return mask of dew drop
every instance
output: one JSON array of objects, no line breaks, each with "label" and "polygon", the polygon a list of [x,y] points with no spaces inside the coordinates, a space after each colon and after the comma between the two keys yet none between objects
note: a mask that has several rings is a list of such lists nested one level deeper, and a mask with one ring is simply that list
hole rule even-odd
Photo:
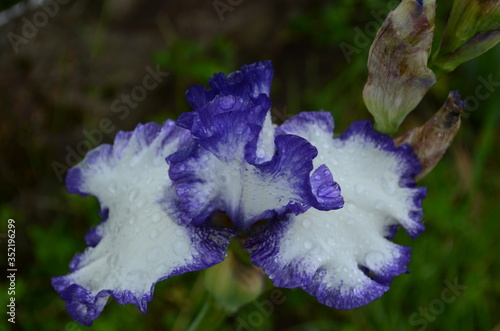
[{"label": "dew drop", "polygon": [[146,276],[144,271],[136,270],[127,273],[126,277],[128,281],[133,283],[138,282],[139,282]]},{"label": "dew drop", "polygon": [[134,168],[140,161],[142,159],[138,156],[134,156],[130,161],[129,163],[130,167]]},{"label": "dew drop", "polygon": [[355,192],[359,195],[364,193],[365,191],[365,187],[363,185],[357,184],[356,184],[355,188]]},{"label": "dew drop", "polygon": [[379,200],[375,202],[375,205],[374,205],[377,210],[381,210],[384,209],[385,205],[385,203],[383,201]]},{"label": "dew drop", "polygon": [[112,268],[116,268],[119,263],[120,257],[119,253],[116,253],[109,256],[108,257],[106,261],[108,265]]},{"label": "dew drop", "polygon": [[167,269],[165,265],[158,265],[155,269],[155,273],[158,274],[162,275],[165,274],[165,273]]},{"label": "dew drop", "polygon": [[218,99],[220,100],[220,105],[221,109],[227,110],[232,108],[235,105],[236,101],[235,97],[231,95]]},{"label": "dew drop", "polygon": [[306,228],[310,228],[311,226],[311,221],[308,219],[304,219],[302,223],[303,227]]},{"label": "dew drop", "polygon": [[117,192],[118,188],[117,184],[115,184],[117,183],[113,181],[113,183],[112,181],[108,187],[109,191],[114,194],[115,193]]},{"label": "dew drop", "polygon": [[141,199],[136,202],[137,207],[141,208],[142,207],[144,206],[146,202],[144,201],[146,200]]},{"label": "dew drop", "polygon": [[378,270],[384,263],[384,259],[385,257],[383,253],[379,251],[371,251],[366,254],[365,260],[366,266],[370,269],[374,270]]},{"label": "dew drop", "polygon": [[227,182],[227,178],[226,175],[223,174],[219,176],[219,179],[221,183],[225,183]]},{"label": "dew drop", "polygon": [[135,189],[133,191],[132,189],[132,193],[131,191],[129,195],[129,199],[132,203],[139,195],[139,191]]},{"label": "dew drop", "polygon": [[178,228],[175,232],[175,233],[177,236],[178,237],[183,237],[184,233],[184,231],[180,228]]},{"label": "dew drop", "polygon": [[163,251],[159,246],[155,247],[147,254],[147,260],[150,262],[156,261],[160,259],[163,253]]},{"label": "dew drop", "polygon": [[185,254],[189,249],[188,245],[186,242],[180,241],[174,245],[174,250],[176,254],[181,255]]},{"label": "dew drop", "polygon": [[395,258],[399,258],[401,255],[399,251],[399,250],[396,249],[392,251],[392,256]]},{"label": "dew drop", "polygon": [[313,248],[313,244],[309,241],[305,241],[304,244],[304,248],[307,250],[309,250]]},{"label": "dew drop", "polygon": [[382,184],[382,189],[389,195],[394,195],[396,190],[395,184],[391,181],[383,180],[381,186]]},{"label": "dew drop", "polygon": [[265,152],[263,148],[261,147],[259,147],[256,152],[256,156],[259,158],[263,158],[265,156]]},{"label": "dew drop", "polygon": [[159,213],[155,213],[152,217],[151,220],[152,218],[152,222],[157,223],[161,218],[160,214]]}]

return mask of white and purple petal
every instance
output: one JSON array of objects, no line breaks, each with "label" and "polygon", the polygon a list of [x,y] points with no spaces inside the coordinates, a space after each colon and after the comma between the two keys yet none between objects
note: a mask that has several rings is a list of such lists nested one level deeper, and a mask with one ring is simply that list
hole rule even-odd
[{"label": "white and purple petal", "polygon": [[66,302],[68,311],[73,318],[84,325],[89,325],[100,315],[110,295],[121,304],[132,303],[138,306],[142,312],[146,312],[146,302],[151,301],[154,286],[158,281],[186,272],[204,269],[220,262],[224,259],[229,239],[233,234],[229,231],[206,226],[198,227],[181,225],[167,208],[174,198],[165,158],[181,147],[193,143],[189,131],[179,128],[170,120],[161,125],[153,123],[140,125],[132,132],[119,132],[113,145],[103,145],[91,151],[82,162],[68,171],[66,180],[68,192],[96,196],[99,200],[104,221],[88,233],[86,240],[89,246],[83,254],[76,255],[70,265],[70,275],[52,278],[52,284]]},{"label": "white and purple petal", "polygon": [[211,101],[217,96],[228,96],[230,95],[242,98],[246,104],[251,98],[257,98],[260,94],[264,94],[269,97],[274,71],[270,61],[264,61],[242,66],[239,71],[234,72],[227,76],[222,73],[215,74],[209,81],[210,89],[205,89],[203,85],[195,85],[189,88],[186,93],[186,99],[193,109],[201,108]]},{"label": "white and purple petal", "polygon": [[307,139],[318,148],[318,156],[314,161],[316,167],[325,164],[332,172],[335,179],[341,187],[345,203],[341,210],[321,211],[312,208],[299,215],[288,215],[284,218],[270,222],[265,231],[254,235],[247,243],[253,262],[264,269],[277,287],[300,287],[310,294],[317,297],[319,302],[340,309],[350,309],[364,305],[378,298],[386,291],[393,277],[407,271],[411,249],[391,242],[397,227],[402,225],[413,238],[423,231],[421,203],[426,193],[425,188],[415,186],[414,176],[420,171],[420,164],[408,146],[395,147],[390,137],[373,131],[370,123],[365,121],[356,122],[338,139],[332,139],[333,121],[330,114],[325,112],[311,112],[300,114],[286,122],[278,130],[283,134],[296,134]]},{"label": "white and purple petal", "polygon": [[[167,158],[170,164],[169,175],[175,185],[176,191],[182,203],[180,207],[185,221],[198,225],[202,223],[215,211],[227,212],[236,228],[245,230],[260,219],[273,217],[288,212],[300,213],[312,206],[322,210],[339,209],[343,203],[339,187],[326,167],[313,173],[313,160],[317,154],[317,150],[303,138],[292,135],[283,135],[270,139],[272,127],[266,127],[266,123],[269,118],[269,99],[265,94],[261,94],[246,104],[240,97],[226,96],[218,96],[204,106],[194,111],[188,127],[197,143]],[[262,131],[266,131],[263,139]],[[274,149],[273,155],[268,154]]]},{"label": "white and purple petal", "polygon": [[[274,70],[270,61],[263,61],[247,65],[242,66],[239,71],[233,72],[227,76],[222,73],[215,74],[209,81],[210,89],[206,89],[203,85],[195,85],[189,88],[186,94],[186,99],[195,111],[181,114],[177,121],[178,125],[185,128],[191,129],[194,119],[199,112],[199,108],[202,108],[217,97],[230,97],[225,99],[230,103],[235,97],[242,108],[249,109],[258,102],[259,96],[261,102],[269,99],[271,86]],[[275,153],[274,143],[274,127],[270,112],[267,112],[258,138],[257,147],[255,158],[257,163],[269,161]],[[267,107],[271,108],[269,101]],[[267,98],[260,96],[264,94]],[[219,111],[225,111],[224,108]]]}]

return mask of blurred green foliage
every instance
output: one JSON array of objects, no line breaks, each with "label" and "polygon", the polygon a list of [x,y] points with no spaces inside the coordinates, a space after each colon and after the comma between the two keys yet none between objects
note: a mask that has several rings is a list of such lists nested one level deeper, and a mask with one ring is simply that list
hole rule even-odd
[{"label": "blurred green foliage", "polygon": [[[500,238],[498,197],[500,193],[500,130],[499,89],[491,92],[489,98],[479,101],[478,110],[469,109],[453,145],[440,163],[420,184],[427,186],[429,194],[424,203],[426,232],[413,240],[400,230],[394,241],[413,248],[409,274],[396,277],[387,293],[380,299],[364,307],[348,311],[340,311],[323,306],[300,290],[281,289],[286,302],[279,305],[257,325],[249,324],[252,330],[320,331],[395,330],[498,330],[500,326],[500,261],[497,244]],[[348,64],[338,45],[341,41],[354,45],[355,26],[363,30],[367,23],[374,20],[369,11],[386,9],[387,3],[381,0],[360,1],[344,0],[339,2],[317,1],[287,18],[282,39],[263,54],[241,51],[239,39],[228,35],[219,35],[207,44],[201,44],[195,39],[178,35],[151,55],[156,62],[169,69],[173,76],[169,80],[171,91],[164,98],[174,101],[141,119],[162,121],[188,109],[183,95],[187,87],[195,83],[206,84],[208,77],[219,71],[230,73],[250,59],[259,60],[266,56],[274,61],[275,73],[272,95],[273,107],[289,115],[300,111],[324,109],[332,112],[336,122],[336,133],[340,133],[354,120],[371,118],[362,103],[361,93],[366,77],[366,63],[369,47],[361,47]],[[2,201],[0,208],[2,233],[6,232],[4,219],[16,218],[18,242],[17,257],[20,264],[16,291],[17,325],[8,324],[4,315],[0,320],[0,330],[63,330],[67,331],[100,330],[185,330],[202,308],[205,295],[199,273],[189,273],[156,284],[154,300],[148,305],[149,312],[144,315],[133,305],[120,306],[112,299],[91,328],[84,327],[72,321],[65,310],[64,303],[50,285],[50,277],[66,274],[71,257],[85,248],[83,237],[87,229],[99,222],[97,200],[91,197],[83,198],[66,193],[62,184],[55,181],[52,173],[42,173],[44,156],[33,150],[28,167],[34,167],[40,182],[52,177],[49,196],[32,208],[57,205],[52,219],[29,219],[26,215],[34,215],[28,206],[14,204],[19,196],[32,194],[32,187],[25,187]],[[498,46],[481,57],[461,66],[454,72],[442,78],[400,128],[400,133],[424,122],[441,106],[450,90],[457,89],[464,97],[477,95],[478,78],[492,76],[494,81],[500,81],[500,50]],[[272,285],[268,281],[268,290],[258,299],[227,319],[219,330],[236,330],[262,312],[258,305],[269,298]],[[434,314],[447,280],[452,283],[456,280],[467,288],[453,302],[445,303],[439,314]],[[437,29],[442,29],[447,18],[446,11],[438,8]],[[6,283],[1,283],[0,307],[6,306]],[[80,121],[84,123],[93,123],[92,113],[88,111]],[[421,313],[424,308],[431,312],[428,318]],[[231,15],[237,20],[237,7]],[[45,134],[50,135],[50,126]]]}]

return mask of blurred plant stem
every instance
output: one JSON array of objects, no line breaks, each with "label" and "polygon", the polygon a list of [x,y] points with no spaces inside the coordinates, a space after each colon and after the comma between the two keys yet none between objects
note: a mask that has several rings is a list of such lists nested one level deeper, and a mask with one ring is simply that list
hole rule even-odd
[{"label": "blurred plant stem", "polygon": [[203,301],[204,301],[203,305],[200,311],[197,316],[192,322],[187,331],[207,331],[218,330],[220,326],[224,321],[227,316],[227,312],[218,305],[217,305],[215,301],[211,295],[207,293],[204,297]]},{"label": "blurred plant stem", "polygon": [[[498,123],[499,115],[498,106],[494,106],[487,108],[484,117],[483,115],[484,120],[480,131],[479,142],[477,145],[479,148],[475,153],[473,169],[473,174],[472,187],[469,194],[473,195],[481,185],[486,173],[486,163],[488,159],[492,157],[492,152],[494,151],[495,143],[495,135],[498,129]],[[500,101],[500,94],[496,93],[492,97],[496,100],[491,103],[493,105],[498,105]]]},{"label": "blurred plant stem", "polygon": [[[225,260],[201,273],[192,289],[186,302],[183,310],[176,321],[172,331],[202,331],[219,330],[221,325],[229,314],[235,313],[242,307],[258,298],[265,286],[265,278],[261,269],[251,265],[248,255],[242,248],[245,240],[236,238],[231,241],[229,250]],[[224,222],[225,216],[219,219]]]},{"label": "blurred plant stem", "polygon": [[200,273],[197,279],[184,303],[182,310],[176,320],[171,330],[174,331],[195,331],[200,330],[207,331],[218,330],[220,326],[227,316],[227,313],[215,303],[214,297],[206,291],[204,285],[203,274]]}]

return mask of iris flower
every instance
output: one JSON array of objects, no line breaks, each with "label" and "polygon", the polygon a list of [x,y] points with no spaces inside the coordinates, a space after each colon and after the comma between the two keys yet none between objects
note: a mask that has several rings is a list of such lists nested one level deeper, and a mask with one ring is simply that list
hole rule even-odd
[{"label": "iris flower", "polygon": [[[145,313],[157,282],[176,275],[208,268],[223,261],[230,239],[236,235],[248,238],[245,245],[254,264],[262,269],[277,287],[301,288],[323,304],[339,309],[349,309],[368,304],[387,291],[393,277],[406,272],[410,257],[410,248],[397,245],[391,241],[400,225],[413,238],[423,231],[421,204],[426,192],[425,188],[417,187],[414,179],[421,169],[419,161],[408,145],[396,147],[390,137],[374,131],[369,121],[356,121],[338,138],[333,137],[333,119],[329,111],[302,112],[279,126],[272,124],[270,93],[273,69],[269,61],[248,65],[227,76],[219,73],[209,80],[210,89],[193,85],[185,95],[194,111],[181,115],[177,122],[168,120],[161,125],[155,123],[139,124],[133,132],[119,132],[112,145],[104,144],[89,152],[83,161],[67,172],[66,183],[68,192],[95,196],[99,201],[103,220],[84,237],[89,247],[81,254],[77,254],[70,264],[70,274],[52,279],[53,286],[67,304],[67,309],[72,318],[84,325],[90,325],[101,313],[110,296],[121,304],[132,303]],[[220,227],[213,219],[214,212],[225,212],[233,222],[231,227]]]}]

